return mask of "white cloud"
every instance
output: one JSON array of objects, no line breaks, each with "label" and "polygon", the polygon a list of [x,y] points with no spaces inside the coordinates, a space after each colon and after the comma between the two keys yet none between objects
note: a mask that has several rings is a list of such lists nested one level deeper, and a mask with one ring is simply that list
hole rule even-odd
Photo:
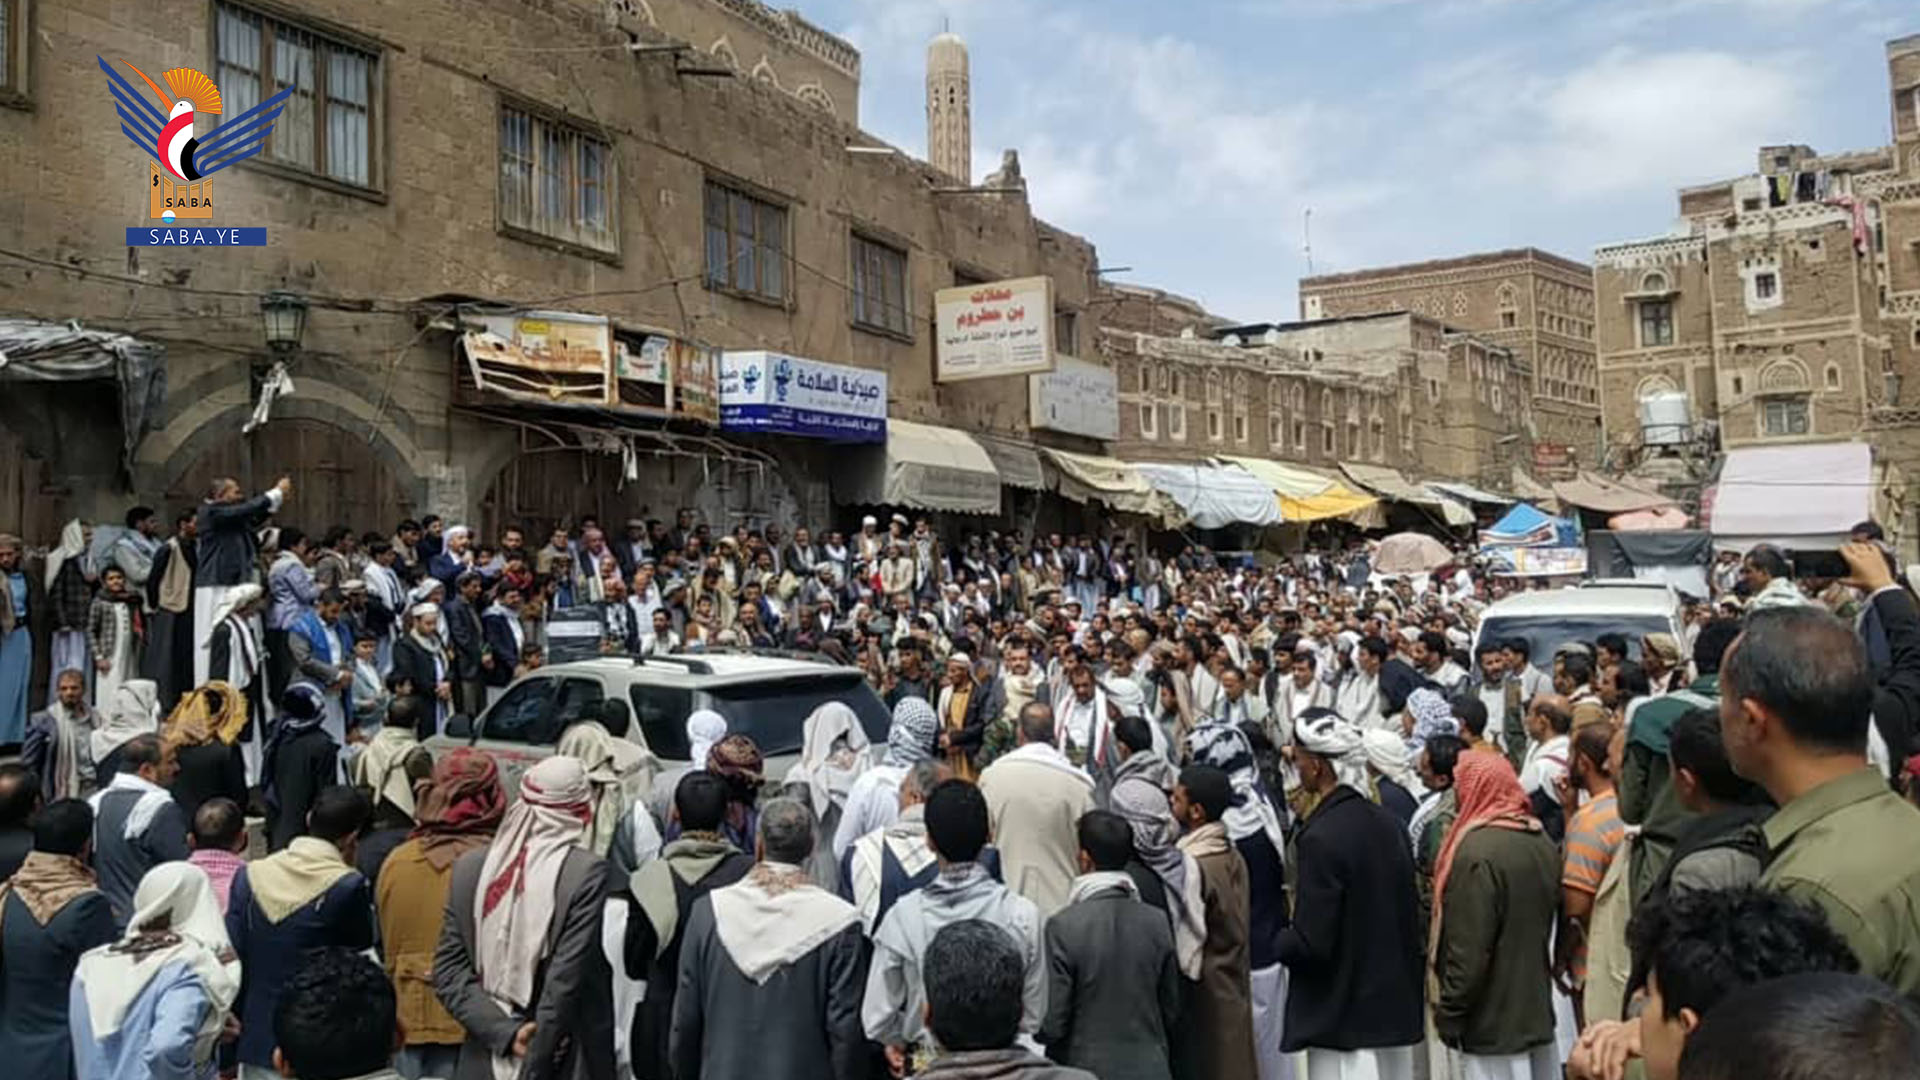
[{"label": "white cloud", "polygon": [[1608,196],[1653,185],[1668,187],[1705,181],[1742,172],[1758,145],[1792,140],[1804,133],[1806,80],[1792,57],[1741,57],[1714,51],[1643,53],[1618,48],[1560,79],[1540,78],[1511,98],[1511,106],[1482,116],[1486,127],[1506,134],[1487,148],[1482,177],[1570,201]]}]

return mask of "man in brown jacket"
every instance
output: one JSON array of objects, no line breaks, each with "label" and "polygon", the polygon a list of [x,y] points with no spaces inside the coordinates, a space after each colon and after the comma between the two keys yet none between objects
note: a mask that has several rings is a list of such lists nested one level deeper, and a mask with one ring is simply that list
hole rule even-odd
[{"label": "man in brown jacket", "polygon": [[1232,800],[1231,782],[1224,770],[1203,765],[1189,767],[1181,773],[1170,804],[1175,818],[1185,831],[1177,847],[1194,859],[1200,871],[1206,926],[1199,981],[1192,989],[1174,1048],[1174,1076],[1180,1080],[1256,1076],[1250,978],[1250,889],[1246,864],[1228,839],[1222,820]]}]

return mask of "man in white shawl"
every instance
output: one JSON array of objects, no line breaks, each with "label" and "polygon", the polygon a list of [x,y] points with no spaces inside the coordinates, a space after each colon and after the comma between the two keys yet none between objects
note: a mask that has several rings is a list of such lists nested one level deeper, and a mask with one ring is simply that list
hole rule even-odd
[{"label": "man in white shawl", "polygon": [[681,949],[679,986],[675,998],[669,1050],[675,1075],[713,1080],[806,1080],[863,1075],[867,1048],[859,1014],[864,992],[864,941],[859,914],[852,905],[812,883],[801,864],[814,852],[813,813],[796,799],[779,798],[760,808],[756,840],[758,864],[740,881],[715,890],[691,909]]},{"label": "man in white shawl", "polygon": [[265,742],[267,680],[265,674],[266,656],[258,616],[266,598],[262,586],[248,583],[225,589],[208,625],[207,636],[200,644],[212,680],[225,682],[245,697],[249,721],[239,738],[248,786],[260,784]]},{"label": "man in white shawl", "polygon": [[[91,695],[94,670],[87,630],[91,596],[90,584],[95,572],[89,555],[90,529],[75,517],[63,526],[59,543],[47,552],[44,567],[44,586],[52,617],[49,644],[51,660],[48,698],[52,697],[56,689],[53,681],[62,670],[75,669],[87,674]],[[70,579],[79,578],[64,586],[61,582],[63,569]]]},{"label": "man in white shawl", "polygon": [[541,1063],[536,1075],[557,1080],[596,1080],[614,1075],[612,977],[602,944],[602,911],[609,887],[606,863],[580,846],[593,817],[593,792],[585,769],[574,758],[556,755],[543,760],[522,776],[518,801],[510,808],[489,847],[462,855],[452,870],[445,927],[434,963],[433,979],[438,998],[467,1031],[455,1080],[515,1080],[529,1063]]},{"label": "man in white shawl", "polygon": [[229,945],[220,907],[204,870],[184,862],[168,862],[144,875],[132,899],[133,910],[122,940],[83,953],[71,986],[69,1012],[78,1076],[87,1078],[140,1076],[160,1080],[192,1080],[212,1074],[219,1038],[240,989],[241,970]]},{"label": "man in white shawl", "polygon": [[883,761],[858,777],[849,789],[832,845],[834,858],[840,860],[855,840],[894,822],[900,813],[898,789],[909,768],[931,757],[939,722],[933,707],[922,698],[909,696],[900,699],[894,707]]},{"label": "man in white shawl", "polygon": [[117,769],[110,782],[88,799],[95,812],[94,864],[103,894],[107,896],[119,927],[133,913],[132,896],[143,876],[157,864],[188,858],[189,822],[165,785],[171,781],[171,764],[163,759],[152,681],[138,680],[122,686],[108,723],[89,737],[96,761],[106,762],[110,755]]},{"label": "man in white shawl", "polygon": [[870,742],[854,710],[843,702],[829,701],[817,708],[804,722],[802,754],[783,781],[792,795],[806,803],[815,815],[814,835],[818,849],[805,862],[813,882],[830,891],[838,890],[838,860],[832,852],[832,839],[843,816],[845,804],[854,784],[872,765]]}]

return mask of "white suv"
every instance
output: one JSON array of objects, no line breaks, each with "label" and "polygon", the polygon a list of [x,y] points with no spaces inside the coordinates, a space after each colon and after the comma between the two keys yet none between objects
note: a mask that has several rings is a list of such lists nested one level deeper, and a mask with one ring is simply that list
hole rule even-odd
[{"label": "white suv", "polygon": [[445,734],[428,739],[425,745],[436,754],[465,745],[484,751],[496,760],[508,792],[516,792],[521,773],[552,753],[560,733],[573,722],[595,716],[604,700],[624,701],[633,716],[627,740],[650,750],[667,767],[687,763],[690,750],[685,730],[686,719],[695,709],[711,709],[727,719],[729,733],[750,736],[763,752],[767,777],[782,778],[802,749],[804,720],[821,704],[836,699],[852,707],[875,746],[884,743],[889,725],[889,712],[859,671],[800,654],[722,651],[637,659],[610,657],[551,665],[520,677],[475,720],[454,719]]}]

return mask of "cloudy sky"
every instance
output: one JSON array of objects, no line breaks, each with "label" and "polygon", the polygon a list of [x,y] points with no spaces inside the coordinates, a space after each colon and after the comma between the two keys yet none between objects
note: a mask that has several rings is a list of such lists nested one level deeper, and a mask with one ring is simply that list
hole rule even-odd
[{"label": "cloudy sky", "polygon": [[924,153],[924,43],[947,22],[972,48],[975,179],[997,167],[1002,148],[1018,148],[1037,213],[1097,242],[1104,265],[1134,267],[1120,278],[1196,296],[1220,313],[1247,320],[1293,317],[1297,279],[1307,273],[1302,217],[1311,208],[1313,269],[1322,273],[1529,244],[1585,260],[1596,244],[1662,234],[1673,224],[1675,187],[1750,172],[1760,144],[1804,141],[1822,152],[1884,144],[1890,136],[1884,41],[1920,30],[1912,0],[854,0],[792,0],[811,19],[848,37],[863,50],[862,127],[916,153]]}]

